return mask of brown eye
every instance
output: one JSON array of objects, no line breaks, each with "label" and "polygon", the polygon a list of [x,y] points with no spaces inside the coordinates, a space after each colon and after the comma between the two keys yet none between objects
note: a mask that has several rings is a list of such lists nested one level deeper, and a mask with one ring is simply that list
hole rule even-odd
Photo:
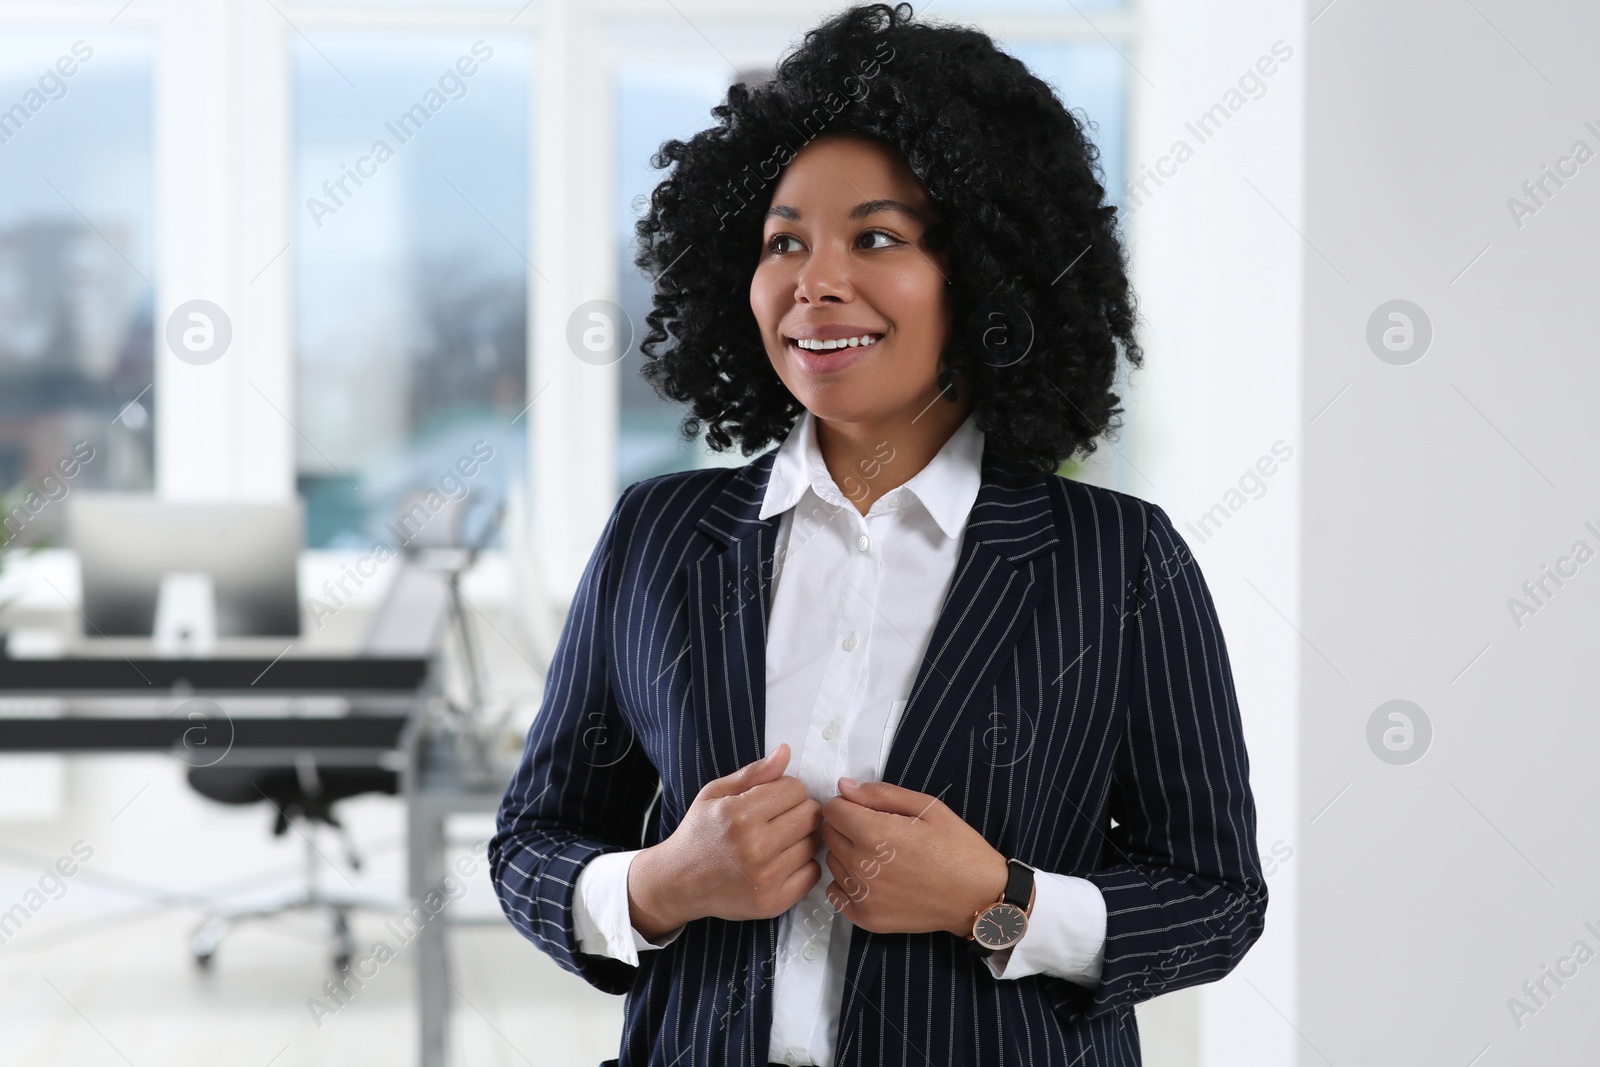
[{"label": "brown eye", "polygon": [[883,238],[886,243],[882,244],[869,246],[875,248],[885,248],[904,243],[893,235],[881,230],[869,230],[862,233],[859,240],[866,241],[874,237]]},{"label": "brown eye", "polygon": [[798,242],[797,238],[790,234],[777,234],[768,240],[767,245],[767,252],[775,254],[782,254],[787,250],[779,246],[781,242],[789,240]]}]

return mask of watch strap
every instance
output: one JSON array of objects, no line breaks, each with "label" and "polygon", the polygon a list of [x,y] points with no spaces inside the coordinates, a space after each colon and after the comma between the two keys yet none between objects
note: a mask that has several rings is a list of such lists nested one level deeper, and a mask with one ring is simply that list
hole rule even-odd
[{"label": "watch strap", "polygon": [[1002,899],[1026,911],[1031,903],[1034,879],[1034,870],[1018,859],[1012,858],[1008,861],[1008,878]]}]

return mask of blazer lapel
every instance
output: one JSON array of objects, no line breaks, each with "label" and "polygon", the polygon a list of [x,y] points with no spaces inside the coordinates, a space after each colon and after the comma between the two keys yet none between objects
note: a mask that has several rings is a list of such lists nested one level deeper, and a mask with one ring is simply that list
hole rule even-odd
[{"label": "blazer lapel", "polygon": [[882,780],[937,795],[950,762],[965,754],[961,739],[979,726],[988,692],[1032,616],[1041,591],[1022,561],[1059,544],[1047,489],[1041,476],[1008,475],[986,463],[982,483],[964,532],[956,569],[891,744]]},{"label": "blazer lapel", "polygon": [[710,780],[727,775],[765,755],[765,652],[771,571],[780,514],[763,521],[758,517],[776,450],[772,450],[739,469],[696,526],[727,547],[686,565],[689,644],[685,654],[690,658],[693,700],[699,736],[697,759],[706,762],[689,797]]}]

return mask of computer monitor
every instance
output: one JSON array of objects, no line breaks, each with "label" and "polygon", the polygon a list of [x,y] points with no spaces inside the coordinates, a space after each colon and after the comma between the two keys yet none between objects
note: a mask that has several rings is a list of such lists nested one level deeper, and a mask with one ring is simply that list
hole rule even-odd
[{"label": "computer monitor", "polygon": [[301,629],[296,567],[302,539],[303,507],[299,500],[283,503],[171,503],[148,495],[75,491],[67,502],[68,541],[78,556],[82,578],[83,612],[86,636],[151,635],[162,576],[174,572],[204,572],[210,575],[215,597],[217,636],[222,637],[298,635]]}]

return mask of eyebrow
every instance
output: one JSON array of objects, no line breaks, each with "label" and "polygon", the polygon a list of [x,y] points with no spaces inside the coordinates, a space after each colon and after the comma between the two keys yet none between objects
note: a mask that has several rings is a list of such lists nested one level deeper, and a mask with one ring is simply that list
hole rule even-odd
[{"label": "eyebrow", "polygon": [[[872,214],[883,211],[897,211],[910,216],[919,221],[926,222],[927,218],[924,213],[900,201],[880,198],[861,203],[850,211],[849,218],[860,219]],[[795,209],[786,205],[773,205],[765,214],[764,219],[775,217],[797,222],[801,214]]]}]

